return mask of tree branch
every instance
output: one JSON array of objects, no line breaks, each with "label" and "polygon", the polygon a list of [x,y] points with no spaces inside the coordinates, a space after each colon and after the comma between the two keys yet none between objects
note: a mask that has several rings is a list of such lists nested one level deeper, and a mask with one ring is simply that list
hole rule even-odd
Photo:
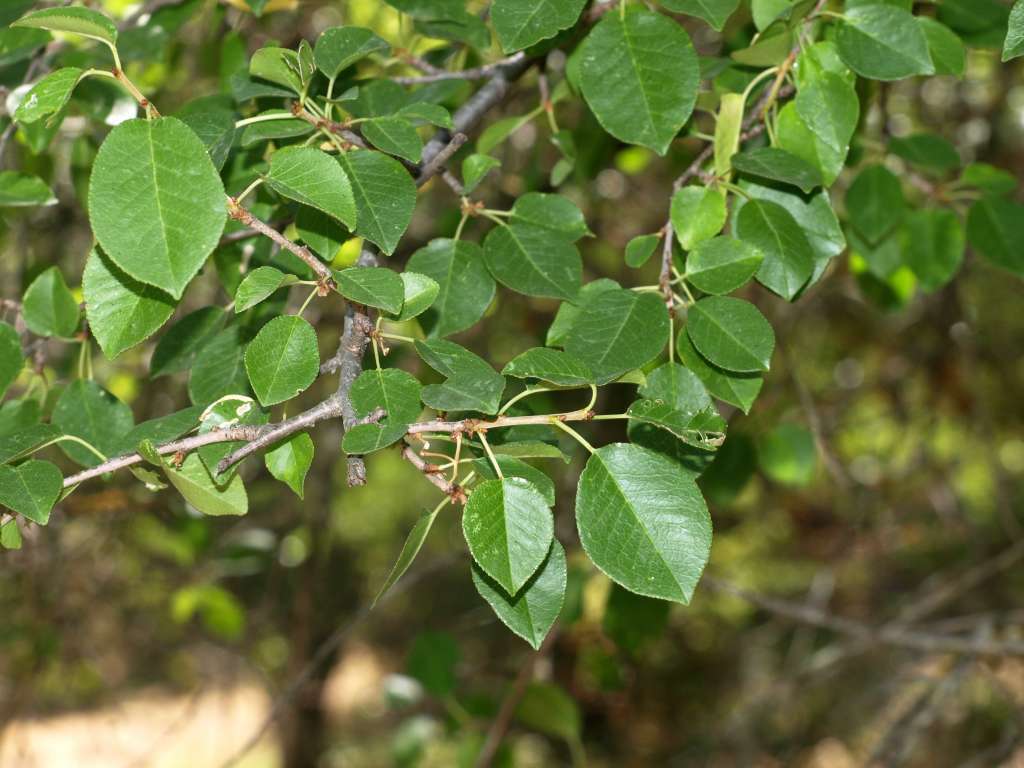
[{"label": "tree branch", "polygon": [[318,288],[320,295],[325,296],[336,287],[332,271],[307,248],[299,245],[288,239],[271,227],[257,218],[249,211],[239,204],[237,200],[228,196],[228,213],[231,218],[236,220],[269,238],[281,247],[295,255],[309,266],[320,278]]},{"label": "tree branch", "polygon": [[[256,440],[265,428],[258,426],[239,426],[210,432],[169,442],[156,447],[156,451],[161,455],[171,455],[179,453],[188,453],[206,445],[227,442]],[[65,478],[63,482],[63,488],[67,489],[87,480],[121,469],[130,467],[147,461],[138,453],[132,453],[110,459],[96,466]]]},{"label": "tree branch", "polygon": [[827,630],[850,637],[868,644],[884,644],[933,653],[948,653],[990,656],[1024,656],[1024,642],[1011,640],[999,642],[980,636],[969,638],[926,632],[891,623],[878,627],[836,615],[804,603],[797,603],[760,594],[740,587],[727,581],[705,574],[702,578],[703,585],[717,591],[736,596],[774,615]]},{"label": "tree branch", "polygon": [[525,52],[521,51],[502,60],[477,67],[458,71],[436,70],[420,76],[402,77],[392,77],[391,80],[402,85],[415,85],[450,80],[478,80],[488,78],[501,68],[524,61],[526,57]]}]

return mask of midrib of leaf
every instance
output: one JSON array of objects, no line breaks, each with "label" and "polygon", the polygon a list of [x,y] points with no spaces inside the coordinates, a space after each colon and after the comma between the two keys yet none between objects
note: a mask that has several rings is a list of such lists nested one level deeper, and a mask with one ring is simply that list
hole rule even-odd
[{"label": "midrib of leaf", "polygon": [[523,23],[516,32],[514,36],[515,40],[518,41],[523,32],[533,20],[543,7],[547,5],[547,0],[538,0],[538,1]]},{"label": "midrib of leaf", "polygon": [[639,63],[634,54],[633,46],[633,42],[630,38],[627,25],[624,20],[620,20],[623,37],[626,43],[626,48],[633,70],[636,75],[637,86],[644,104],[649,129],[652,135],[656,135],[657,131],[654,122],[654,118],[650,103],[645,87]]},{"label": "midrib of leaf", "polygon": [[157,211],[157,216],[163,249],[167,262],[167,267],[173,279],[177,282],[177,277],[170,251],[158,180],[152,122],[147,120],[146,125],[150,158],[151,163],[154,195]]},{"label": "midrib of leaf", "polygon": [[27,497],[30,500],[35,511],[36,516],[41,517],[44,513],[31,489],[26,482],[21,472],[16,468],[12,468],[13,472],[24,489]]},{"label": "midrib of leaf", "polygon": [[[348,174],[350,178],[350,184],[354,187],[358,187],[362,195],[366,202],[366,208],[373,220],[375,227],[379,233],[384,234],[383,226],[376,213],[375,208],[371,201],[370,195],[367,194],[366,187],[361,183],[357,174],[350,172]],[[346,163],[351,169],[351,163],[346,159]],[[356,215],[357,227],[358,225],[358,208]]]},{"label": "midrib of leaf", "polygon": [[[761,365],[760,361],[740,339],[732,334],[726,327],[720,324],[714,316],[705,310],[701,310],[702,314],[719,329],[722,334],[734,343],[747,354],[751,356],[759,367]],[[698,306],[694,304],[694,309]]]},{"label": "midrib of leaf", "polygon": [[546,274],[538,263],[531,256],[515,233],[512,227],[506,226],[507,232],[523,255],[528,263],[543,280],[549,285],[553,287],[557,295],[563,295],[564,292],[559,285]]},{"label": "midrib of leaf", "polygon": [[268,386],[268,394],[274,391],[278,378],[283,367],[284,360],[289,350],[289,346],[293,337],[295,330],[300,324],[291,322],[287,337],[282,345],[282,354],[278,357],[276,366],[273,369],[273,373]]},{"label": "midrib of leaf", "polygon": [[605,361],[618,341],[622,332],[632,317],[639,301],[638,297],[632,296],[633,300],[629,310],[624,317],[624,319],[616,330],[611,342],[607,345],[603,354],[598,358],[599,364],[603,366]]},{"label": "midrib of leaf", "polygon": [[658,556],[659,560],[683,596],[685,596],[685,591],[662,554],[655,541],[623,490],[615,476],[609,469],[603,458],[595,452],[594,456],[600,461],[602,468],[611,480],[612,484],[626,507],[632,515],[638,526]]}]

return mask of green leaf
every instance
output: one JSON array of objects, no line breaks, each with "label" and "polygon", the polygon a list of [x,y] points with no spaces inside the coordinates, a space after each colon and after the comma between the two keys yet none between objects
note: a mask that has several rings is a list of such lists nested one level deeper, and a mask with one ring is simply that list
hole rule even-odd
[{"label": "green leaf", "polygon": [[363,134],[366,139],[379,150],[405,159],[413,163],[418,163],[422,155],[423,143],[413,124],[404,118],[390,116],[369,119],[361,125]]},{"label": "green leaf", "polygon": [[621,286],[616,282],[607,278],[602,278],[583,285],[575,302],[562,302],[559,307],[546,335],[545,343],[549,346],[559,346],[563,344],[580,313],[581,309],[605,291],[620,290]]},{"label": "green leaf", "polygon": [[168,480],[181,494],[188,504],[203,514],[213,516],[238,516],[246,514],[248,510],[248,497],[240,474],[234,473],[226,484],[219,485],[214,481],[198,454],[194,453],[186,457],[180,467],[164,465],[164,472]]},{"label": "green leaf", "polygon": [[537,651],[540,647],[561,611],[565,595],[567,580],[567,564],[564,549],[557,540],[553,540],[546,558],[536,572],[514,598],[475,562],[472,568],[472,578],[477,591],[491,607],[500,620],[513,632],[527,642]]},{"label": "green leaf", "polygon": [[846,246],[846,241],[826,190],[819,190],[811,196],[804,196],[794,192],[748,182],[743,184],[743,188],[749,197],[763,201],[776,203],[787,211],[798,225],[810,247],[814,261],[813,272],[808,285],[818,280],[824,272],[832,257],[842,253]]},{"label": "green leaf", "polygon": [[1012,193],[1017,188],[1017,179],[1011,174],[987,163],[969,163],[962,171],[959,181],[964,185],[979,189],[987,194],[1000,195],[1006,195]]},{"label": "green leaf", "polygon": [[636,445],[612,444],[599,449],[592,454],[581,477],[576,502],[577,525],[583,547],[594,564],[618,584],[637,594],[688,604],[709,556],[711,541],[711,522],[706,505],[694,481],[681,474],[677,464],[664,456]]},{"label": "green leaf", "polygon": [[396,319],[400,322],[407,321],[420,315],[431,307],[439,295],[440,286],[434,279],[425,275],[410,271],[406,271],[400,275],[404,289],[404,297],[401,311]]},{"label": "green leaf", "polygon": [[345,433],[342,446],[346,453],[358,455],[370,453],[395,443],[405,435],[408,425],[416,421],[422,409],[420,402],[423,387],[415,377],[399,369],[376,369],[362,372],[355,380],[350,391],[351,403],[357,416],[362,419],[378,408],[383,408],[387,415],[375,424],[357,425]]},{"label": "green leaf", "polygon": [[507,364],[502,371],[502,375],[520,378],[536,378],[558,386],[574,387],[585,386],[593,381],[593,376],[587,365],[569,353],[548,348],[534,348],[521,353]]},{"label": "green leaf", "polygon": [[676,363],[666,363],[652,371],[638,393],[646,399],[633,404],[629,412],[637,418],[629,422],[627,431],[631,441],[669,457],[678,462],[689,476],[697,478],[711,460],[725,430],[725,425],[712,403],[711,397],[701,380],[691,371]]},{"label": "green leaf", "polygon": [[640,268],[648,261],[653,254],[661,240],[661,236],[657,234],[650,234],[648,235],[643,235],[632,238],[627,245],[625,252],[625,263],[632,268]]},{"label": "green leaf", "polygon": [[150,361],[150,376],[154,378],[189,369],[200,348],[216,334],[220,331],[227,314],[218,307],[204,307],[187,315],[171,327],[158,341]]},{"label": "green leaf", "polygon": [[937,75],[950,75],[958,77],[962,76],[966,71],[967,53],[964,43],[958,35],[946,26],[930,17],[919,16],[914,18],[925,34],[931,59]]},{"label": "green leaf", "polygon": [[498,226],[491,230],[484,243],[483,255],[488,268],[497,281],[511,289],[527,295],[572,300],[577,296],[582,278],[582,262],[578,249],[570,241],[545,229],[530,225],[513,223],[506,226]]},{"label": "green leaf", "polygon": [[280,194],[295,201],[315,208],[331,216],[351,229],[355,227],[357,218],[356,205],[347,175],[332,157],[317,149],[310,147],[286,147],[275,152],[271,157],[267,183]]},{"label": "green leaf", "polygon": [[55,70],[40,80],[25,94],[14,113],[13,118],[20,123],[32,123],[60,112],[66,105],[83,71],[76,67],[67,67]]},{"label": "green leaf", "polygon": [[0,466],[0,505],[9,509],[40,525],[46,525],[53,507],[61,494],[63,479],[60,471],[53,463],[37,460],[29,460],[15,467],[4,465]]},{"label": "green leaf", "polygon": [[11,519],[0,525],[0,549],[13,550],[19,550],[22,546],[22,536],[16,520]]},{"label": "green leaf", "polygon": [[35,175],[11,171],[2,171],[0,175],[0,207],[26,207],[55,205],[58,201],[44,181]]},{"label": "green leaf", "polygon": [[215,95],[192,99],[176,112],[174,116],[179,118],[200,138],[207,150],[215,167],[219,170],[224,166],[237,134],[235,126],[236,116],[226,97]]},{"label": "green leaf", "polygon": [[762,471],[771,479],[783,485],[796,486],[807,486],[812,482],[817,465],[817,452],[813,436],[807,429],[795,424],[781,424],[760,438],[757,445],[758,459]]},{"label": "green leaf", "polygon": [[34,450],[60,436],[61,431],[51,424],[37,424],[19,427],[12,432],[0,437],[0,464],[7,463],[23,457]]},{"label": "green leaf", "polygon": [[724,370],[714,365],[701,356],[684,330],[677,336],[677,350],[680,359],[704,384],[711,395],[718,399],[736,406],[745,413],[749,412],[763,385],[763,377],[755,374],[743,374]]},{"label": "green leaf", "polygon": [[856,77],[841,59],[837,47],[832,40],[824,40],[803,47],[795,65],[794,70],[798,89],[804,88],[827,73],[831,73],[840,76],[846,83],[852,87],[856,86]]},{"label": "green leaf", "polygon": [[94,335],[107,358],[114,359],[123,351],[141,342],[157,331],[173,314],[176,303],[169,295],[152,286],[134,280],[115,266],[100,249],[94,248],[91,252],[82,277],[82,288],[89,330]]},{"label": "green leaf", "polygon": [[760,250],[752,244],[726,236],[721,236],[699,243],[687,257],[685,276],[687,281],[705,293],[714,294],[727,294],[742,286],[753,277],[762,264],[764,257]]},{"label": "green leaf", "polygon": [[775,344],[775,334],[769,323],[753,304],[737,298],[721,296],[711,296],[700,300],[690,307],[687,319],[687,332],[698,351],[712,363],[728,370],[744,373],[768,371]]},{"label": "green leaf", "polygon": [[53,32],[72,33],[103,42],[112,48],[116,43],[118,34],[116,26],[108,17],[99,12],[79,6],[66,6],[64,7],[44,9],[27,15],[12,23],[11,27],[21,27],[42,29]]},{"label": "green leaf", "polygon": [[1010,13],[1007,33],[1002,52],[1002,61],[1005,62],[1018,57],[1024,54],[1024,2],[1017,0]]},{"label": "green leaf", "polygon": [[350,232],[335,219],[316,209],[305,206],[300,206],[295,219],[295,227],[301,240],[308,246],[324,261],[329,263],[334,260],[343,244],[350,239]]},{"label": "green leaf", "polygon": [[261,111],[257,116],[279,115],[280,119],[268,120],[250,124],[243,128],[240,139],[240,143],[243,149],[251,148],[271,140],[295,138],[311,134],[315,130],[314,126],[304,120],[294,118],[290,111],[275,109]]},{"label": "green leaf", "polygon": [[[556,491],[553,480],[540,470],[516,457],[505,455],[499,453],[495,459],[505,477],[518,477],[529,481],[541,494],[545,499],[549,507],[553,507],[556,501]],[[481,478],[489,480],[499,479],[494,467],[489,458],[483,457],[473,461],[473,468]]]},{"label": "green leaf", "polygon": [[424,404],[437,410],[444,411],[475,410],[490,414],[497,413],[506,383],[504,377],[493,370],[487,362],[463,347],[445,340],[435,339],[423,342],[416,341],[415,346],[420,357],[431,367],[446,377],[446,381],[440,385],[428,385],[423,388],[421,398]]},{"label": "green leaf", "polygon": [[693,414],[676,409],[672,403],[650,399],[641,399],[632,404],[627,412],[630,419],[656,427],[671,434],[688,445],[711,450],[717,448],[724,438],[726,426],[725,421],[713,410]]},{"label": "green leaf", "polygon": [[410,531],[396,560],[384,583],[375,596],[371,607],[375,606],[391,587],[400,580],[408,570],[419,553],[439,513],[441,508],[422,513]]},{"label": "green leaf", "polygon": [[951,143],[936,134],[923,133],[894,139],[889,144],[890,151],[913,165],[942,174],[960,167],[961,161],[958,151]]},{"label": "green leaf", "polygon": [[486,154],[471,154],[462,161],[462,180],[464,193],[467,195],[471,194],[491,170],[501,166],[500,161]]},{"label": "green leaf", "polygon": [[704,385],[694,373],[678,363],[668,362],[656,368],[648,374],[646,383],[639,388],[639,394],[643,397],[662,401],[672,406],[675,410],[694,415],[712,409],[712,402]]},{"label": "green leaf", "polygon": [[721,31],[729,17],[733,14],[739,5],[740,0],[659,0],[659,4],[671,12],[681,13],[700,18],[709,24],[717,31]]},{"label": "green leaf", "polygon": [[844,23],[840,26],[837,38],[839,53],[848,66],[863,77],[886,81],[897,80],[915,75],[934,74],[935,70],[930,57],[927,38],[911,13],[903,9],[883,4],[870,4],[849,9],[844,15]]},{"label": "green leaf", "polygon": [[[133,427],[132,409],[94,381],[80,379],[71,383],[64,391],[56,402],[51,420],[64,434],[77,437],[92,445],[106,457],[116,455],[123,444],[124,438]],[[68,441],[59,444],[62,451],[73,461],[85,467],[94,467],[101,463],[100,457],[80,444]]]},{"label": "green leaf", "polygon": [[557,459],[569,464],[571,457],[554,444],[535,440],[516,440],[514,441],[492,445],[493,452],[499,456],[507,456],[524,459],[535,458]]},{"label": "green leaf", "polygon": [[1012,201],[1000,198],[984,198],[972,205],[967,218],[967,238],[971,245],[989,261],[1020,276],[1024,276],[1024,207]]},{"label": "green leaf", "polygon": [[303,93],[303,84],[299,72],[298,54],[293,50],[272,46],[257,49],[250,58],[249,69],[250,75],[284,86],[298,94]]},{"label": "green leaf", "polygon": [[423,102],[413,102],[399,109],[396,115],[412,122],[414,126],[427,124],[446,129],[450,131],[455,129],[449,111],[438,104]]},{"label": "green leaf", "polygon": [[398,161],[380,152],[354,150],[339,156],[339,162],[350,179],[357,210],[356,233],[376,244],[388,255],[392,254],[410,222],[416,202],[416,186],[409,174]]},{"label": "green leaf", "polygon": [[821,172],[815,167],[801,157],[782,149],[770,147],[762,147],[734,155],[731,160],[734,170],[796,186],[806,193],[823,183]]},{"label": "green leaf", "polygon": [[391,269],[380,267],[351,267],[333,273],[338,285],[338,292],[351,301],[356,303],[381,309],[389,314],[396,315],[400,313],[403,305],[405,288],[401,277]]},{"label": "green leaf", "polygon": [[265,454],[264,461],[267,469],[274,477],[288,486],[300,499],[304,498],[304,481],[313,460],[314,450],[314,443],[307,433],[303,432],[289,438],[280,443]]},{"label": "green leaf", "polygon": [[529,114],[509,117],[498,120],[488,126],[481,134],[477,141],[476,146],[477,153],[485,155],[505,141],[510,136],[533,119],[533,114]]},{"label": "green leaf", "polygon": [[21,346],[19,334],[14,327],[5,322],[0,322],[0,398],[4,395],[20,374],[24,367],[25,361]]},{"label": "green leaf", "polygon": [[553,538],[553,517],[544,496],[528,481],[514,476],[500,480],[487,480],[476,486],[469,498],[463,514],[463,532],[473,558],[483,571],[494,580],[510,595],[516,595],[545,560],[550,550]]},{"label": "green leaf", "polygon": [[575,203],[562,195],[531,192],[518,198],[512,208],[510,223],[524,225],[546,230],[572,242],[591,234],[583,214]]},{"label": "green leaf", "polygon": [[287,282],[295,282],[295,277],[284,273],[273,267],[266,266],[257,268],[245,275],[235,292],[234,312],[238,314],[260,303]]},{"label": "green leaf", "polygon": [[966,240],[964,228],[958,216],[952,211],[934,208],[925,208],[911,212],[905,223],[905,261],[917,277],[923,291],[932,292],[948,283],[960,268],[965,254]]},{"label": "green leaf", "polygon": [[618,289],[600,292],[583,306],[564,342],[565,350],[589,366],[598,384],[606,384],[630,370],[641,367],[660,354],[669,340],[668,312],[660,295]]},{"label": "green leaf", "polygon": [[507,54],[527,48],[541,41],[555,36],[561,31],[575,25],[587,0],[495,0],[491,9],[491,16],[502,50]]},{"label": "green leaf", "polygon": [[828,185],[834,181],[849,151],[850,143],[856,129],[860,114],[860,104],[854,87],[841,75],[830,72],[823,72],[799,89],[795,102],[795,111],[817,140],[827,146],[833,156],[838,159],[838,163],[827,169],[822,168],[824,184]]},{"label": "green leaf", "polygon": [[756,247],[765,256],[756,277],[762,284],[787,300],[792,300],[808,281],[814,270],[814,253],[801,227],[787,210],[775,202],[754,199],[744,204],[736,216],[735,233],[738,238]]},{"label": "green leaf", "polygon": [[312,384],[319,372],[320,360],[315,330],[306,320],[295,316],[282,316],[273,319],[262,328],[245,350],[245,368],[254,392],[262,405],[267,406],[286,401],[298,395]]},{"label": "green leaf", "polygon": [[847,214],[853,227],[871,243],[876,244],[902,222],[905,212],[905,202],[899,178],[882,165],[871,165],[862,170],[847,191],[846,204]]},{"label": "green leaf", "polygon": [[684,249],[691,250],[699,243],[715,236],[720,232],[725,223],[727,215],[725,200],[721,194],[704,187],[688,186],[678,190],[672,197],[670,212],[670,217],[675,235]]},{"label": "green leaf", "polygon": [[432,306],[423,316],[422,323],[426,331],[432,336],[445,336],[465,329],[473,325],[481,318],[495,296],[495,281],[486,267],[482,249],[474,243],[447,239],[434,239],[426,246],[416,251],[408,261],[407,268],[432,278],[439,285],[439,293]]},{"label": "green leaf", "polygon": [[733,93],[726,93],[721,96],[719,110],[717,115],[714,138],[714,168],[716,175],[726,179],[731,169],[731,158],[739,150],[740,138],[743,120],[745,100],[743,94]]},{"label": "green leaf", "polygon": [[834,182],[845,165],[846,151],[839,152],[824,142],[821,136],[810,129],[798,112],[795,102],[789,102],[779,111],[776,128],[776,138],[777,146],[805,160],[820,171],[823,183],[825,187]]},{"label": "green leaf", "polygon": [[38,335],[48,337],[72,338],[79,325],[79,306],[70,291],[58,267],[50,267],[38,275],[24,292],[22,312],[25,323],[29,330]]},{"label": "green leaf", "polygon": [[105,253],[122,270],[135,279],[166,291],[177,299],[217,245],[226,221],[225,195],[221,180],[201,140],[180,119],[167,117],[150,120],[129,120],[112,129],[96,155],[89,190],[89,215],[93,230]]},{"label": "green leaf", "polygon": [[692,43],[681,25],[659,14],[627,5],[625,15],[609,13],[593,28],[579,50],[582,93],[594,115],[605,130],[624,142],[647,146],[662,156],[692,113],[699,85],[699,67]]},{"label": "green leaf", "polygon": [[371,30],[359,27],[348,26],[346,27],[331,27],[323,31],[318,38],[314,48],[314,54],[317,67],[329,79],[337,78],[341,72],[360,60],[373,53],[387,54],[390,50],[390,45]]}]

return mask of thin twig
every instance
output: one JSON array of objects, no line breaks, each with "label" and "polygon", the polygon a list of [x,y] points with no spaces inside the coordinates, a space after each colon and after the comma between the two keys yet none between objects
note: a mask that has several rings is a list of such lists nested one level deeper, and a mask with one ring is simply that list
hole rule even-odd
[{"label": "thin twig", "polygon": [[416,179],[417,186],[422,186],[433,177],[443,170],[448,162],[469,139],[464,133],[458,132],[453,135],[447,145],[428,162],[423,164]]},{"label": "thin twig", "polygon": [[838,616],[816,607],[764,595],[743,588],[724,580],[704,574],[702,583],[713,590],[733,595],[777,616],[829,630],[855,639],[867,644],[881,644],[909,648],[930,653],[949,653],[988,656],[1024,656],[1024,642],[1009,640],[1000,642],[981,637],[968,638],[925,632],[890,623],[882,626],[875,626]]},{"label": "thin twig", "polygon": [[423,75],[403,77],[392,77],[391,80],[402,85],[415,85],[450,80],[475,80],[486,79],[502,68],[518,63],[526,59],[526,53],[521,51],[499,61],[473,68],[456,71],[436,70]]},{"label": "thin twig", "polygon": [[[258,438],[264,428],[259,426],[239,426],[210,432],[169,442],[156,447],[156,451],[161,455],[186,454],[206,445],[228,442],[249,441]],[[112,458],[96,466],[65,478],[63,484],[64,489],[75,486],[84,481],[121,469],[133,466],[147,461],[138,453],[132,453]]]},{"label": "thin twig", "polygon": [[548,655],[553,648],[558,634],[557,628],[553,628],[548,634],[538,651],[529,655],[520,669],[511,689],[503,700],[497,715],[489,728],[475,764],[475,768],[489,768],[510,726],[516,710],[523,697],[532,678],[537,662]]},{"label": "thin twig", "polygon": [[233,198],[228,197],[228,210],[229,216],[246,226],[267,237],[305,262],[320,278],[318,288],[321,296],[327,295],[336,285],[331,270],[306,247],[295,243],[256,217]]}]

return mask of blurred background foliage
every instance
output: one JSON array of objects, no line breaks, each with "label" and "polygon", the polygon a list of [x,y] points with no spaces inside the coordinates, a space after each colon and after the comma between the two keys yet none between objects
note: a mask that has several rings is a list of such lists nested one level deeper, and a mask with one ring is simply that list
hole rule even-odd
[{"label": "blurred background foliage", "polygon": [[[456,511],[443,512],[415,568],[385,602],[368,611],[411,525],[436,502],[436,491],[392,451],[370,458],[368,487],[347,489],[338,426],[328,423],[312,433],[318,448],[303,503],[256,467],[248,467],[252,513],[239,520],[196,517],[174,494],[152,494],[122,478],[83,487],[59,507],[48,530],[25,529],[22,549],[0,553],[0,764],[218,766],[274,719],[242,766],[470,766],[508,687],[531,678],[496,765],[686,766],[998,766],[1024,763],[1024,663],[953,657],[859,641],[791,619],[715,586],[716,580],[874,626],[912,614],[920,627],[978,636],[1020,637],[1024,552],[1024,318],[1021,282],[969,255],[956,281],[924,294],[906,268],[879,279],[857,254],[846,254],[795,307],[757,292],[755,299],[777,329],[782,350],[752,415],[733,414],[729,439],[703,480],[716,529],[709,573],[689,607],[671,606],[623,592],[573,554],[572,500],[580,465],[545,464],[558,482],[557,533],[570,550],[570,592],[556,641],[540,661],[499,624],[472,587]],[[241,0],[162,4],[148,23],[122,38],[129,73],[170,112],[193,97],[218,92],[249,51],[274,39],[289,47],[339,23],[366,25],[421,52],[438,43],[411,36],[393,9],[375,0],[333,3],[270,0],[256,19]],[[1024,165],[1024,89],[1019,62],[1002,67],[997,50],[974,50],[965,77],[861,85],[863,123],[851,162],[886,138],[929,130],[953,142],[964,160],[990,162],[1017,176]],[[579,161],[562,192],[578,202],[596,236],[581,243],[588,277],[656,283],[656,264],[629,275],[621,256],[628,239],[661,226],[672,181],[701,145],[680,141],[667,158],[615,144],[580,104],[566,104],[558,119],[575,130]],[[99,136],[72,113],[55,136],[15,134],[8,152],[56,183],[60,206],[2,215],[2,296],[15,298],[40,270],[56,262],[66,275],[80,275],[91,242],[80,195]],[[556,303],[500,292],[483,323],[459,338],[499,367],[521,350],[541,342]],[[498,208],[530,189],[543,189],[558,154],[539,118],[495,151],[503,163],[476,195]],[[182,373],[141,386],[148,346],[108,363],[96,355],[96,376],[144,420],[185,403]],[[434,236],[451,236],[459,216],[449,191],[436,183],[423,196],[397,263]],[[75,108],[112,122],[125,97],[96,81]],[[491,119],[527,113],[537,102],[536,77],[530,74]],[[216,280],[206,279],[179,312],[229,301]],[[45,358],[53,381],[76,365],[77,350],[53,345]],[[21,83],[26,62],[10,63],[0,44],[0,88]],[[316,316],[325,350],[334,349],[341,315]],[[723,41],[705,25],[692,26],[697,49],[713,54]],[[620,438],[621,425],[606,423],[591,430],[601,443]],[[32,4],[8,0],[0,10],[5,24]],[[121,717],[132,736],[113,739],[102,728]],[[84,734],[60,725],[71,712],[87,718]],[[63,738],[81,751],[48,763]],[[114,17],[133,11],[123,0],[101,4]],[[750,35],[741,13],[724,35]],[[471,87],[458,82],[449,97],[457,105]],[[395,348],[398,365],[417,367],[418,360]],[[359,250],[352,242],[338,252],[341,263]]]}]

